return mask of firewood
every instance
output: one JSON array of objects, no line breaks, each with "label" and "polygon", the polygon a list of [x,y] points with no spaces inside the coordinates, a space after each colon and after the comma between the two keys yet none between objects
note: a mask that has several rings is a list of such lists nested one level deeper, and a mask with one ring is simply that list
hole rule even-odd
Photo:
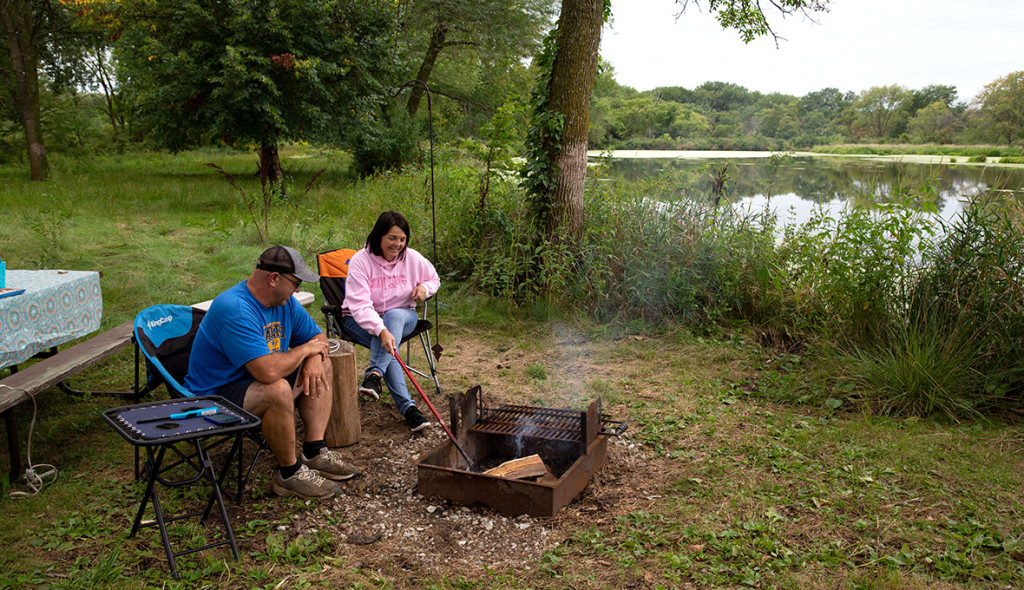
[{"label": "firewood", "polygon": [[551,472],[539,455],[536,454],[525,457],[508,461],[484,472],[484,474],[511,479],[523,479],[534,477],[542,476]]}]

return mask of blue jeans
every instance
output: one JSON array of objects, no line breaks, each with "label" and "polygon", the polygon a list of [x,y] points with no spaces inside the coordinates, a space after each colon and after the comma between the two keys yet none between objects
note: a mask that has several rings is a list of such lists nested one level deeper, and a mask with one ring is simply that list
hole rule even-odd
[{"label": "blue jeans", "polygon": [[[394,357],[383,349],[380,339],[368,333],[350,316],[344,316],[342,320],[344,330],[354,338],[356,343],[370,349],[370,363],[364,374],[364,377],[375,370],[382,375],[398,412],[403,415],[411,407],[415,405],[408,391],[402,367]],[[396,347],[415,329],[418,319],[415,309],[397,308],[385,312],[382,316],[386,329],[395,337]]]}]

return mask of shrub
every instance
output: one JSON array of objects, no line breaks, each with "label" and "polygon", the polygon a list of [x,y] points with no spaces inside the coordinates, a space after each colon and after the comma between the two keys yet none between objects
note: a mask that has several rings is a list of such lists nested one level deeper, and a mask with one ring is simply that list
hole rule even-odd
[{"label": "shrub", "polygon": [[834,219],[825,208],[816,210],[809,221],[800,226],[786,228],[783,247],[789,260],[790,280],[807,288],[829,317],[826,325],[838,335],[862,342],[872,339],[887,322],[892,297],[901,287],[909,266],[926,243],[928,225],[914,209],[899,203],[873,207],[850,207]]},{"label": "shrub", "polygon": [[968,163],[985,163],[987,159],[985,155],[976,155],[968,158]]},{"label": "shrub", "polygon": [[380,119],[366,123],[362,132],[355,134],[354,144],[352,148],[354,169],[361,178],[375,173],[393,169],[400,169],[403,165],[412,161],[416,153],[417,128],[415,123],[404,108],[393,105],[385,111]]},{"label": "shrub", "polygon": [[929,414],[939,412],[957,419],[992,410],[1020,407],[1024,390],[1024,269],[1019,253],[1024,251],[1024,231],[1021,224],[1021,207],[1012,202],[998,203],[975,201],[947,228],[944,236],[921,262],[906,290],[891,299],[894,321],[876,347],[852,353],[853,365],[859,369],[857,379],[867,389],[875,406],[888,413]]}]

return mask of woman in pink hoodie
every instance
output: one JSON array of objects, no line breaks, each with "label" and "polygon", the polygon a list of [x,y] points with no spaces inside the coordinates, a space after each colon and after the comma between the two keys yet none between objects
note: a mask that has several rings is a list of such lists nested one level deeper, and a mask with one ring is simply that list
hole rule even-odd
[{"label": "woman in pink hoodie", "polygon": [[436,269],[423,255],[407,246],[410,236],[408,221],[398,212],[387,211],[380,215],[367,238],[366,246],[351,258],[346,283],[346,293],[342,309],[344,329],[360,344],[370,349],[370,363],[359,391],[378,399],[381,393],[381,378],[386,382],[395,405],[414,433],[430,425],[410,397],[401,366],[392,354],[417,324],[416,304],[425,300],[437,292],[440,282]]}]

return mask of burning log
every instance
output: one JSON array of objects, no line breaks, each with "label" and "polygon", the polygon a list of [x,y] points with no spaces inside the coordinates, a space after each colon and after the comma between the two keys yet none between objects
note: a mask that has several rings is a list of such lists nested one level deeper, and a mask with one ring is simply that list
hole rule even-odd
[{"label": "burning log", "polygon": [[504,462],[498,466],[483,472],[484,474],[509,479],[524,479],[547,475],[551,473],[549,469],[538,454],[534,454],[529,456]]}]

